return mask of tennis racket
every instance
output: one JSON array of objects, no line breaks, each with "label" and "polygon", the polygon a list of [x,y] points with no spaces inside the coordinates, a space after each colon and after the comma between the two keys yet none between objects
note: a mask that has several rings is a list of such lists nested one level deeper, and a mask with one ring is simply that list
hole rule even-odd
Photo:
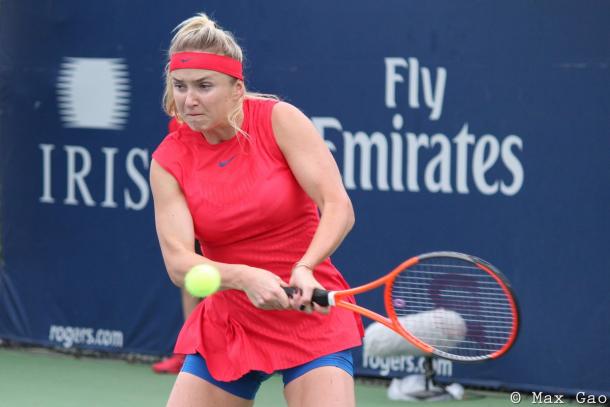
[{"label": "tennis racket", "polygon": [[[478,361],[498,358],[507,352],[517,337],[519,318],[517,303],[507,280],[499,270],[485,261],[470,255],[454,252],[433,252],[414,257],[405,261],[385,276],[362,286],[341,291],[327,291],[316,288],[311,300],[319,305],[340,307],[360,314],[384,325],[399,334],[425,353],[463,362]],[[385,285],[384,301],[387,317],[350,302],[347,297],[369,291]],[[286,287],[287,295],[294,293],[295,288]]]}]

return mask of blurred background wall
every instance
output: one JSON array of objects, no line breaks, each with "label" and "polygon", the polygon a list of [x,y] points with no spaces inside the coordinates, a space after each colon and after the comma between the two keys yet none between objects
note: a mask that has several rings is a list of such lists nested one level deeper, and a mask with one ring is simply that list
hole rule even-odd
[{"label": "blurred background wall", "polygon": [[[357,226],[333,259],[353,286],[383,275],[405,258],[427,251],[454,250],[475,254],[496,264],[510,278],[521,306],[522,328],[515,347],[502,359],[470,366],[438,361],[440,378],[488,387],[610,394],[609,364],[610,250],[610,4],[606,1],[364,1],[186,1],[162,3],[110,0],[104,2],[8,0],[0,1],[0,253],[0,338],[19,343],[127,354],[161,355],[170,352],[182,321],[178,292],[165,273],[155,233],[148,174],[151,153],[166,134],[168,118],[161,112],[162,74],[172,29],[182,20],[204,10],[234,34],[245,50],[247,84],[251,90],[273,93],[301,108],[313,121],[336,158],[357,213]],[[390,359],[364,358],[357,354],[359,375],[398,376],[421,371],[421,360],[408,356]],[[360,303],[381,310],[380,296],[363,295]]]}]

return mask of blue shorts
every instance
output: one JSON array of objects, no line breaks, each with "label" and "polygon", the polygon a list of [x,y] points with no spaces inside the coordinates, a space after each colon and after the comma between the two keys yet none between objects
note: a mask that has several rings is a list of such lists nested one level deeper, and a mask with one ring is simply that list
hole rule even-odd
[{"label": "blue shorts", "polygon": [[[266,373],[259,371],[251,371],[235,381],[218,381],[212,377],[207,367],[205,360],[198,354],[191,354],[186,356],[183,366],[181,371],[195,375],[216,386],[236,396],[249,400],[253,400],[263,381],[267,380],[272,374]],[[335,366],[345,371],[353,376],[353,362],[351,350],[346,350],[323,356],[301,365],[292,368],[279,370],[283,377],[284,387],[292,381],[312,370],[319,367],[328,366]]]}]

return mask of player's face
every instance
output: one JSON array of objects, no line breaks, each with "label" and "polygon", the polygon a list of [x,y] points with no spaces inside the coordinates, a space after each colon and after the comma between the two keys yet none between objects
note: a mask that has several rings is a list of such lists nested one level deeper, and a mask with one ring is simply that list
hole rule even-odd
[{"label": "player's face", "polygon": [[227,121],[228,114],[232,111],[238,102],[243,92],[243,83],[234,79],[227,75],[215,71],[196,69],[180,69],[172,72],[171,77],[173,88],[173,95],[178,112],[191,129],[203,132],[207,135],[220,134],[222,139],[228,135],[232,136],[234,132]]}]

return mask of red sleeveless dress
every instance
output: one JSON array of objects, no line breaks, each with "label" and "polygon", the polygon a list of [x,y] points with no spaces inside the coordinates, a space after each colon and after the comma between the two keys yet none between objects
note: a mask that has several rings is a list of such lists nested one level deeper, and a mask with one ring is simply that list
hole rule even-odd
[{"label": "red sleeveless dress", "polygon": [[[169,134],[153,153],[153,158],[177,180],[184,194],[194,221],[195,234],[206,257],[219,262],[242,264],[269,270],[288,282],[292,266],[305,253],[319,222],[317,207],[298,184],[276,142],[271,122],[271,112],[276,102],[272,100],[246,99],[244,103],[244,120],[241,128],[249,135],[248,139],[238,135],[227,141],[213,145],[208,143],[201,133],[192,131],[186,124]],[[188,354],[198,353],[203,356],[213,377],[222,381],[235,380],[253,369],[269,373],[302,364],[323,355],[359,346],[363,332],[361,318],[348,311],[333,307],[329,315],[291,311],[268,311],[255,308],[242,290],[223,290],[204,299],[186,321],[179,335],[175,348],[175,353]],[[347,284],[330,260],[326,260],[315,268],[315,277],[326,289],[337,290],[349,288]]]}]

